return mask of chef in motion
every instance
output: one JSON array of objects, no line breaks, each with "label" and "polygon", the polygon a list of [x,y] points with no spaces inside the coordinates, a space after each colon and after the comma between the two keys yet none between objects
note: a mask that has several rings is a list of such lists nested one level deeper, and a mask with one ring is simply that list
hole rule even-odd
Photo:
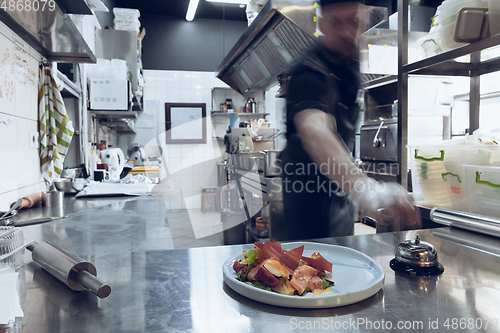
[{"label": "chef in motion", "polygon": [[287,117],[287,145],[281,155],[282,187],[284,206],[284,224],[274,233],[278,240],[292,240],[353,235],[354,231],[355,206],[363,216],[370,216],[380,221],[387,219],[394,231],[421,227],[418,211],[404,189],[396,183],[379,183],[363,174],[353,162],[350,150],[354,148],[355,127],[359,112],[357,101],[359,81],[359,69],[357,39],[363,30],[363,14],[367,8],[358,0],[322,0],[319,27],[324,36],[311,48],[302,63],[292,70],[286,93]]}]

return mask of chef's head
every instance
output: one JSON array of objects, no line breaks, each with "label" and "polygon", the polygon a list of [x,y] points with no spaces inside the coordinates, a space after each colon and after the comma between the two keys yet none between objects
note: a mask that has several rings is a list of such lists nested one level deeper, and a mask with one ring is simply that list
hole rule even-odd
[{"label": "chef's head", "polygon": [[324,36],[322,40],[323,45],[330,50],[346,57],[355,56],[357,47],[357,39],[361,33],[362,9],[361,0],[321,0],[321,16],[319,19],[319,27]]}]

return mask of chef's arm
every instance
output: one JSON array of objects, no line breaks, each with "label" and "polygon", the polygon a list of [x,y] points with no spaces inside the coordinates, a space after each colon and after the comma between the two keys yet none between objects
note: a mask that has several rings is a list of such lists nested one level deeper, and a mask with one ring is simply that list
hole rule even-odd
[{"label": "chef's arm", "polygon": [[413,204],[411,199],[403,188],[395,183],[379,183],[368,177],[355,165],[345,144],[336,131],[336,122],[332,116],[320,110],[313,109],[299,111],[294,117],[294,123],[301,140],[304,149],[318,166],[320,171],[343,190],[351,195],[361,212],[376,219],[388,219],[393,225],[395,230],[413,228],[417,228],[421,226],[418,210]]}]

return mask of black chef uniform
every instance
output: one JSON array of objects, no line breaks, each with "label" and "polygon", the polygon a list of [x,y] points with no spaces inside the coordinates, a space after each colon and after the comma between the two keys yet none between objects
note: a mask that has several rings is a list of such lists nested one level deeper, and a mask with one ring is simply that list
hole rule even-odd
[{"label": "black chef uniform", "polygon": [[317,42],[309,51],[303,62],[292,71],[290,81],[287,85],[286,97],[287,115],[287,145],[281,154],[282,177],[283,181],[282,188],[284,204],[284,220],[278,225],[273,224],[272,238],[276,240],[292,240],[351,235],[354,231],[354,206],[350,197],[321,173],[320,168],[312,160],[303,148],[293,121],[294,116],[300,111],[308,109],[317,109],[332,115],[335,119],[337,133],[352,152],[354,147],[355,137],[355,127],[359,112],[357,97],[359,82],[359,61],[355,59],[344,60]]}]

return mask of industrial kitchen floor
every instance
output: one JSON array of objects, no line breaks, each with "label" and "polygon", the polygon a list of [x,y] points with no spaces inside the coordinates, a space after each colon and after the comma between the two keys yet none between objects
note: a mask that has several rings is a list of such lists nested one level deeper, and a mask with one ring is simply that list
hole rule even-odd
[{"label": "industrial kitchen floor", "polygon": [[[168,211],[167,216],[171,231],[174,248],[188,248],[224,245],[223,239],[222,226],[220,219],[220,213],[215,211],[207,211],[203,213],[199,210],[180,210],[178,211]],[[361,223],[355,223],[355,235],[374,234],[376,230],[375,228]]]}]

